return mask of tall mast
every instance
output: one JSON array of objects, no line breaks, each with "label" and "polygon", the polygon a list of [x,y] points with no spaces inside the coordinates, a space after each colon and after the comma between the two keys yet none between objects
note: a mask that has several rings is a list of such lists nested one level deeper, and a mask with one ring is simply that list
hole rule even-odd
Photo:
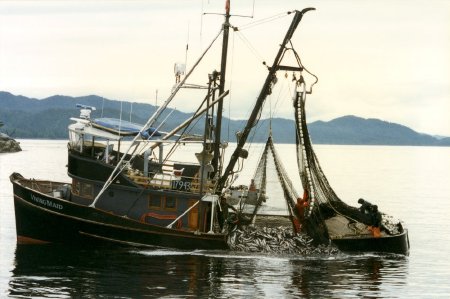
[{"label": "tall mast", "polygon": [[[223,94],[225,89],[226,66],[227,62],[227,55],[229,34],[230,22],[229,24],[230,14],[230,0],[226,0],[225,7],[225,20],[223,26],[223,40],[222,47],[221,64],[219,84],[219,95]],[[218,164],[220,154],[221,132],[222,120],[223,102],[223,98],[218,102],[215,132],[214,154],[213,156],[212,165],[214,168],[214,172],[216,175],[219,170],[218,168]]]},{"label": "tall mast", "polygon": [[307,8],[300,11],[295,10],[295,15],[276,56],[275,60],[270,68],[264,84],[250,116],[244,129],[240,135],[237,146],[230,159],[229,163],[222,176],[220,177],[217,188],[218,192],[223,188],[239,157],[244,154],[243,152],[243,148],[250,133],[252,128],[256,125],[258,116],[267,96],[270,92],[272,83],[278,70],[296,70],[300,71],[302,67],[294,68],[296,67],[282,66],[280,65],[283,55],[286,50],[286,45],[291,39],[296,29],[304,14],[305,13],[310,10],[314,10],[314,8]]}]

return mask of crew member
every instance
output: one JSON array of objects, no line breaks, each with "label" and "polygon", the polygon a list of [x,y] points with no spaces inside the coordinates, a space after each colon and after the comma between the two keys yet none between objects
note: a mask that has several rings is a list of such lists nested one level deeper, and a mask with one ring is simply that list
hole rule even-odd
[{"label": "crew member", "polygon": [[360,198],[358,201],[359,204],[361,204],[359,210],[361,214],[361,219],[364,224],[371,226],[372,224],[372,205],[370,202],[363,200],[365,199]]},{"label": "crew member", "polygon": [[296,230],[296,232],[300,232],[304,221],[305,219],[305,210],[308,205],[307,197],[302,197],[304,198],[298,198],[295,207],[297,211],[297,219],[294,219],[294,226]]},{"label": "crew member", "polygon": [[365,224],[369,226],[369,230],[372,232],[373,236],[377,238],[381,236],[380,230],[382,217],[380,211],[379,213],[377,205],[373,205],[370,203],[361,198],[358,201],[361,205],[360,209],[359,209],[362,214],[361,216],[363,220],[361,221],[365,223]]},{"label": "crew member", "polygon": [[249,191],[256,191],[256,188],[254,179],[251,179],[251,182],[249,187]]},{"label": "crew member", "polygon": [[381,214],[378,210],[378,209],[377,205],[373,205],[372,208],[371,214],[372,222],[372,230],[373,236],[377,238],[381,236],[380,230],[382,218]]},{"label": "crew member", "polygon": [[366,201],[362,198],[361,197],[358,201],[359,205],[360,203],[361,205],[359,209],[362,214],[366,214],[369,213],[369,212],[371,208],[372,204]]}]

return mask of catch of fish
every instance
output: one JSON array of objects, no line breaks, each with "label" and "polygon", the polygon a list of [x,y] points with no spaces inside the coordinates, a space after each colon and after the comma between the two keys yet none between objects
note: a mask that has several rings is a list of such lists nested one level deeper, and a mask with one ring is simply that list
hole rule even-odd
[{"label": "catch of fish", "polygon": [[312,244],[313,240],[305,234],[301,233],[297,234],[293,232],[291,227],[280,226],[276,227],[268,227],[247,226],[243,227],[237,228],[228,235],[228,244],[231,250],[247,252],[258,252],[280,254],[314,255],[334,255],[340,252],[336,247],[330,245],[321,245],[315,246]]},{"label": "catch of fish", "polygon": [[381,215],[383,216],[382,219],[381,226],[390,234],[398,234],[402,232],[403,231],[403,227],[400,221],[389,215],[383,214]]}]

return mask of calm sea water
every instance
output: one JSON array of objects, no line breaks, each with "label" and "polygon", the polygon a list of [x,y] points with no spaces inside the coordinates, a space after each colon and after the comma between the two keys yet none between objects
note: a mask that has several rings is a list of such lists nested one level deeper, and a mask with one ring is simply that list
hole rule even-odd
[{"label": "calm sea water", "polygon": [[[404,220],[408,228],[411,247],[410,256],[366,254],[308,258],[297,256],[277,256],[261,254],[248,254],[219,251],[197,251],[155,250],[123,247],[97,248],[86,245],[76,248],[65,246],[16,246],[12,188],[8,177],[14,170],[27,177],[67,181],[66,166],[66,141],[21,140],[22,153],[0,154],[0,297],[104,298],[108,297],[125,298],[156,297],[177,298],[196,297],[226,298],[448,298],[450,293],[450,260],[448,250],[450,246],[450,183],[450,148],[424,147],[342,146],[315,146],[317,154],[330,182],[340,197],[350,204],[356,205],[357,199],[361,197],[379,205],[382,211]],[[291,177],[297,177],[294,145],[279,145],[278,150]],[[248,184],[261,151],[261,144],[252,147],[255,152],[246,163],[247,171],[240,176],[239,182]],[[274,195],[270,195],[267,210],[281,211],[284,204],[276,192],[275,182],[272,182]]]}]

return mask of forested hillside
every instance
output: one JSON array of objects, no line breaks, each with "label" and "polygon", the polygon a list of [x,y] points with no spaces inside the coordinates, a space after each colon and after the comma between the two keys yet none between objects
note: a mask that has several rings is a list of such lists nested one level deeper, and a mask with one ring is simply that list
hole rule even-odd
[{"label": "forested hillside", "polygon": [[[2,130],[18,138],[67,139],[67,127],[71,122],[69,117],[78,117],[79,111],[76,107],[77,103],[96,107],[98,109],[91,114],[92,118],[105,117],[111,117],[120,118],[138,123],[144,123],[151,114],[156,110],[154,106],[150,104],[123,102],[106,99],[93,95],[81,97],[71,97],[58,95],[43,99],[37,99],[20,96],[5,92],[0,92],[0,119],[4,124]],[[405,126],[376,119],[366,119],[354,116],[344,116],[327,122],[317,121],[309,124],[309,130],[313,143],[322,144],[416,145],[450,146],[450,138],[437,138],[433,136],[416,132]],[[272,123],[272,130],[275,141],[281,143],[295,143],[294,121],[281,118],[273,118]],[[226,118],[223,121],[222,133],[223,139],[232,142],[236,141],[235,133],[244,128],[245,120],[230,120]],[[193,114],[174,111],[160,130],[167,131],[173,128]],[[251,142],[264,142],[268,134],[269,120],[261,120],[256,127],[256,132],[250,135]],[[200,133],[203,128],[203,121],[199,120],[189,133]],[[166,110],[165,115],[170,112]]]}]

